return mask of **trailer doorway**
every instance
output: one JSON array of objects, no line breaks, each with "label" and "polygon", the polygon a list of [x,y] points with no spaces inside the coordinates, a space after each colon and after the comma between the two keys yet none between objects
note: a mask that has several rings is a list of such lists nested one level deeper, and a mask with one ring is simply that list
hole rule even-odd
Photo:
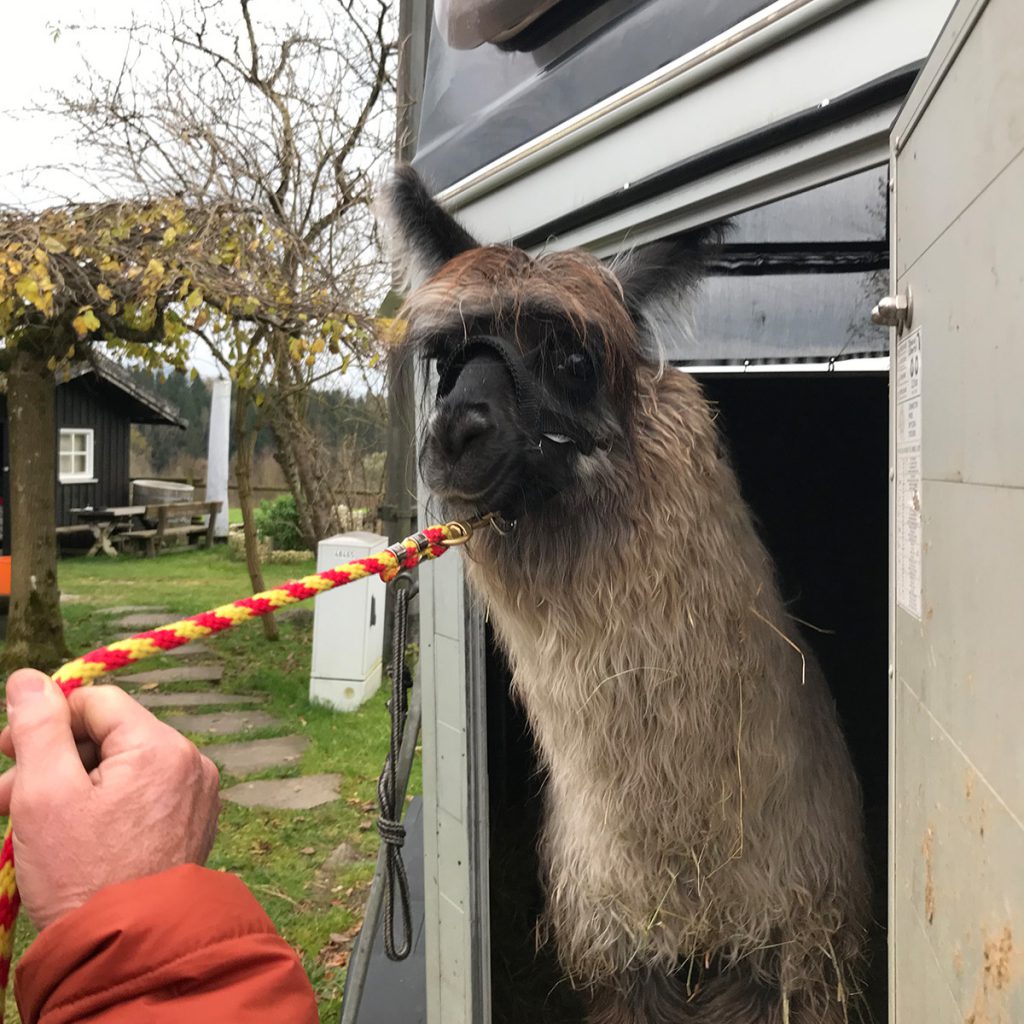
[{"label": "trailer doorway", "polygon": [[[745,497],[778,570],[783,595],[805,641],[820,661],[833,694],[864,794],[867,842],[872,869],[875,929],[871,938],[872,968],[865,994],[874,1019],[883,1019],[886,1002],[885,942],[888,739],[887,637],[888,437],[888,377],[886,372],[719,373],[699,374],[706,396],[718,406],[719,422]],[[583,1020],[583,1004],[562,977],[551,949],[536,944],[536,924],[542,905],[536,842],[541,819],[544,781],[523,712],[509,693],[510,672],[487,629],[487,732],[492,1018],[497,1024],[563,1024]]]},{"label": "trailer doorway", "polygon": [[888,373],[840,371],[821,374],[749,374],[703,377],[704,392],[718,407],[720,424],[746,499],[777,568],[782,594],[803,642],[813,650],[828,682],[863,793],[866,842],[872,881],[873,930],[869,938],[871,965],[865,993],[870,1019],[886,1018],[886,948],[889,701],[887,668],[888,604]]}]

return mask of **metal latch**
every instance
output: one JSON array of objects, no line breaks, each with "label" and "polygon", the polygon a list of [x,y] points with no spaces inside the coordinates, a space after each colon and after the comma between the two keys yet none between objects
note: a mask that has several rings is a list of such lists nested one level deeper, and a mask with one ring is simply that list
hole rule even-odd
[{"label": "metal latch", "polygon": [[901,330],[909,327],[912,319],[912,296],[909,287],[906,292],[891,296],[885,296],[872,309],[871,318],[874,323],[882,326],[895,328]]}]

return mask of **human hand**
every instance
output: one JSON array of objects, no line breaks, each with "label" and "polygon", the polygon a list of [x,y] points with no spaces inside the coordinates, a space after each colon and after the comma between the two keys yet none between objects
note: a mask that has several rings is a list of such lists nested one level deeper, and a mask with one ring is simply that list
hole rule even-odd
[{"label": "human hand", "polygon": [[203,864],[213,846],[219,809],[217,768],[195,746],[115,686],[85,687],[64,698],[58,686],[42,673],[25,669],[14,673],[7,682],[8,727],[0,734],[0,750],[17,763],[0,777],[0,814],[11,814],[18,885],[26,912],[40,930],[86,901],[105,886],[153,874],[187,863]]}]

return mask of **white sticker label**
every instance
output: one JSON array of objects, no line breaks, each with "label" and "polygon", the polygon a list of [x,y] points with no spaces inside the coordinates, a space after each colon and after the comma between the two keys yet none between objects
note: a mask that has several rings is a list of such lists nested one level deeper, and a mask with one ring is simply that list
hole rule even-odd
[{"label": "white sticker label", "polygon": [[896,356],[896,437],[895,550],[896,596],[898,605],[918,619],[922,619],[922,550],[921,505],[922,474],[921,453],[922,425],[922,391],[921,332],[919,328],[898,340]]}]

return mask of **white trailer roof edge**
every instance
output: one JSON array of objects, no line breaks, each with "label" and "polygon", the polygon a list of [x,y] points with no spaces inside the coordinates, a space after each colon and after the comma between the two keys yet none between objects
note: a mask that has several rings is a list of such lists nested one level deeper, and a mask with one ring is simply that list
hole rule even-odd
[{"label": "white trailer roof edge", "polygon": [[[602,254],[742,211],[886,162],[888,135],[906,87],[885,89],[883,84],[921,65],[948,12],[945,4],[927,0],[794,0],[776,3],[669,65],[443,190],[440,196],[474,235],[486,243],[516,240],[527,248],[584,246]],[[695,161],[750,135],[752,151],[724,154],[717,168],[698,175]],[[682,185],[663,189],[640,203],[636,188],[682,167],[687,170]],[[825,127],[788,131],[773,140],[770,129],[802,117],[819,119]]]},{"label": "white trailer roof edge", "polygon": [[491,191],[576,148],[588,141],[699,85],[702,81],[725,72],[730,67],[794,34],[815,21],[856,1],[852,0],[779,0],[670,63],[469,175],[439,193],[438,198],[452,209],[458,210]]}]

